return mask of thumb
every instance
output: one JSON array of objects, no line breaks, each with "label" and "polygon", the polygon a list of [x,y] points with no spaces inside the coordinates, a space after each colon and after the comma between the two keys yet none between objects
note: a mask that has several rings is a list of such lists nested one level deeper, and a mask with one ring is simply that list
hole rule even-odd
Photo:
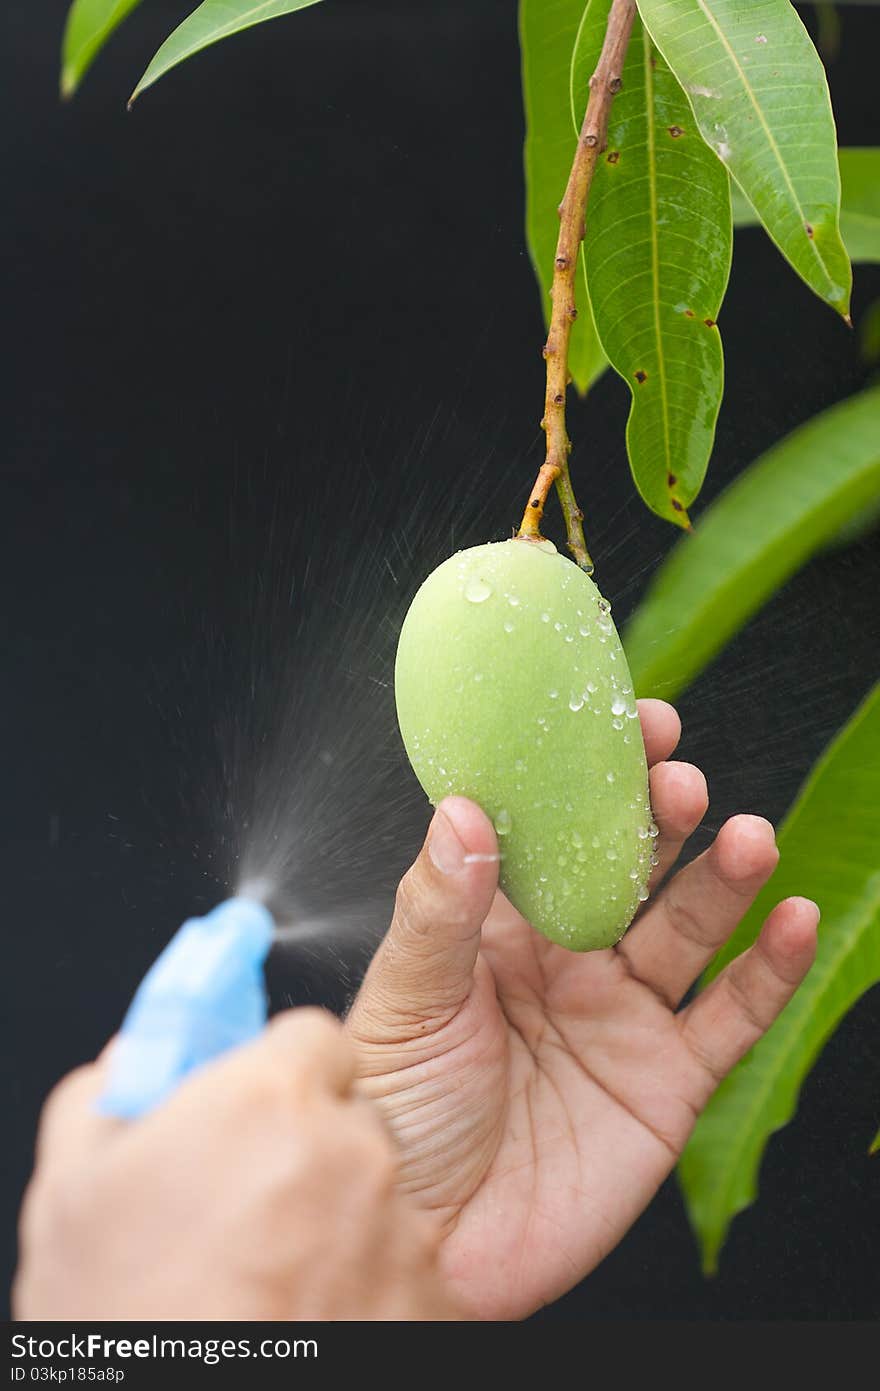
[{"label": "thumb", "polygon": [[401,1039],[406,1030],[420,1031],[424,1023],[444,1023],[467,998],[480,943],[480,933],[497,889],[499,857],[494,827],[483,811],[474,803],[462,797],[448,797],[435,810],[422,851],[399,885],[392,923],[371,964],[350,1016],[349,1027],[364,1036]]}]

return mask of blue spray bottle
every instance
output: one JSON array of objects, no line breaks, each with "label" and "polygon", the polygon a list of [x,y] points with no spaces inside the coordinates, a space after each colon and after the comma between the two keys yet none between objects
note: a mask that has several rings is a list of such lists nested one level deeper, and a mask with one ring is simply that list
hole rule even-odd
[{"label": "blue spray bottle", "polygon": [[263,968],[275,932],[272,916],[262,904],[245,897],[231,897],[204,917],[186,921],[145,975],[127,1012],[110,1059],[108,1083],[97,1105],[103,1113],[134,1119],[156,1106],[194,1069],[259,1034],[267,1022],[267,1000]]}]

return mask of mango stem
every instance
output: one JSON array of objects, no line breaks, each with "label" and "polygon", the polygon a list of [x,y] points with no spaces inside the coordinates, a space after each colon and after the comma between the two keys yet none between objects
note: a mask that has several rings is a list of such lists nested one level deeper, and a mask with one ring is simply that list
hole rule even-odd
[{"label": "mango stem", "polygon": [[560,224],[553,274],[551,321],[543,353],[547,365],[544,413],[541,425],[546,437],[546,454],[525,510],[518,537],[539,541],[545,503],[551,487],[555,483],[566,522],[568,547],[576,563],[589,574],[594,570],[583,532],[583,514],[577,504],[569,473],[569,457],[572,446],[566,429],[565,408],[569,378],[568,357],[571,328],[577,316],[575,283],[581,243],[585,234],[585,211],[597,160],[606,147],[609,115],[613,96],[621,89],[623,65],[636,11],[634,0],[612,0],[602,51],[591,81],[588,103],[565,193],[558,209]]}]

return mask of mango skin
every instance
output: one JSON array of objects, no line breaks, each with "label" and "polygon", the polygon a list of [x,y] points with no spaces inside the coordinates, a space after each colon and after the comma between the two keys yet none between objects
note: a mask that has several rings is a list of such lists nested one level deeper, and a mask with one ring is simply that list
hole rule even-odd
[{"label": "mango skin", "polygon": [[628,666],[607,605],[593,581],[547,542],[516,540],[481,545],[452,555],[427,578],[412,601],[400,634],[395,673],[397,713],[404,744],[416,776],[433,804],[454,793],[474,799],[495,822],[501,856],[500,885],[518,910],[551,941],[577,951],[605,948],[619,941],[646,894],[656,828],[652,823],[644,746]]}]

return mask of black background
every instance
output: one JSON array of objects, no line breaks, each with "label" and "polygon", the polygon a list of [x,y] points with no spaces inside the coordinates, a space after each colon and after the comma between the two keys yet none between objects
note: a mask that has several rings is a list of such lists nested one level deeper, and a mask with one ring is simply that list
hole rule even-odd
[{"label": "black background", "polygon": [[[244,820],[288,805],[248,771],[260,762],[301,772],[296,814],[310,821],[302,857],[313,900],[369,898],[371,918],[417,843],[427,818],[397,751],[387,687],[395,624],[409,592],[448,549],[510,530],[540,459],[540,307],[523,242],[522,125],[514,0],[333,1],[244,34],[177,71],[126,114],[124,100],[157,44],[192,4],[150,0],[123,26],[72,105],[57,102],[57,53],[65,5],[12,0],[0,17],[2,56],[4,419],[2,769],[7,1095],[4,1255],[14,1261],[14,1220],[42,1095],[64,1070],[93,1054],[116,1025],[137,979],[179,920],[219,899],[232,874]],[[880,1120],[878,991],[851,1012],[806,1084],[796,1120],[769,1145],[758,1204],[735,1222],[717,1279],[705,1283],[674,1179],[600,1271],[541,1317],[845,1319],[876,1316],[877,1172],[865,1151]],[[789,586],[684,699],[684,754],[706,767],[714,803],[696,848],[736,808],[781,816],[809,765],[876,676],[880,558],[875,535],[815,562]],[[857,340],[804,289],[758,232],[741,233],[723,320],[729,382],[704,502],[767,444],[866,381]],[[673,534],[634,501],[622,445],[627,391],[610,376],[572,416],[574,471],[604,589],[625,617]],[[842,144],[876,143],[877,12],[843,8],[842,49],[830,72]],[[315,947],[275,968],[274,997],[344,999],[333,958]],[[857,267],[855,317],[880,293],[880,273]]]}]

